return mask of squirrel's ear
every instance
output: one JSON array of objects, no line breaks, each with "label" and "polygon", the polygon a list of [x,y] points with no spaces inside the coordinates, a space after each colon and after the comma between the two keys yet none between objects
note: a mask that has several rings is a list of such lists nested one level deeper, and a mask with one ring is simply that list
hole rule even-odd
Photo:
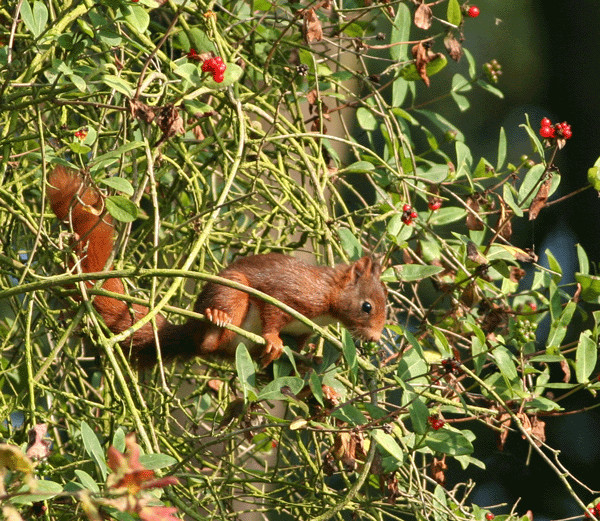
[{"label": "squirrel's ear", "polygon": [[353,263],[350,267],[350,271],[352,275],[354,280],[356,280],[362,276],[379,277],[381,273],[381,266],[379,262],[375,260],[370,256],[364,256]]}]

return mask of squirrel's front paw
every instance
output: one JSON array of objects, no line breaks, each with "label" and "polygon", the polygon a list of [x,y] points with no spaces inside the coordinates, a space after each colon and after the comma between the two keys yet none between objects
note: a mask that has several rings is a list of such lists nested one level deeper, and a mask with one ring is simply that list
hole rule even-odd
[{"label": "squirrel's front paw", "polygon": [[261,361],[262,367],[266,367],[272,362],[280,357],[283,352],[283,343],[281,339],[277,333],[273,333],[269,334],[264,334],[263,336],[266,341],[266,344],[263,353],[261,357]]},{"label": "squirrel's front paw", "polygon": [[226,325],[230,324],[232,320],[229,314],[221,310],[217,309],[206,308],[204,313],[207,319],[211,322],[220,327],[224,327]]}]

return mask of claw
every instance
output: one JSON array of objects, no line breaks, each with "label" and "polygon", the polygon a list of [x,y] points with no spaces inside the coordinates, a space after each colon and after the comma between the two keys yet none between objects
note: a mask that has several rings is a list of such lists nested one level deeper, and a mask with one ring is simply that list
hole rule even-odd
[{"label": "claw", "polygon": [[221,310],[217,309],[207,308],[205,311],[205,315],[207,319],[219,327],[223,327],[231,323],[231,317],[225,312]]},{"label": "claw", "polygon": [[261,363],[263,368],[268,366],[272,362],[280,357],[283,352],[283,343],[281,339],[277,333],[270,334],[266,334],[263,336],[266,340],[266,344],[263,353],[261,357]]}]

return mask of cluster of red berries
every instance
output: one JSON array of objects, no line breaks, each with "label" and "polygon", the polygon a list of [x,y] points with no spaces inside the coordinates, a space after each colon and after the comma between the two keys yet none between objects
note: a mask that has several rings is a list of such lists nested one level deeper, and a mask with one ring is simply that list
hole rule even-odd
[{"label": "cluster of red berries", "polygon": [[85,127],[81,129],[74,132],[74,136],[79,139],[82,140],[83,140],[87,137],[88,131]]},{"label": "cluster of red berries", "polygon": [[224,79],[224,74],[226,70],[226,66],[221,57],[215,56],[217,57],[212,57],[205,60],[202,65],[202,72],[211,72],[214,82],[221,83]]},{"label": "cluster of red berries", "polygon": [[411,225],[413,222],[418,216],[417,212],[413,209],[411,205],[407,204],[404,204],[403,209],[403,211],[401,219],[403,223],[407,225]]},{"label": "cluster of red berries", "polygon": [[598,503],[593,507],[589,507],[587,512],[586,513],[585,517],[587,518],[591,518],[593,514],[596,518],[600,518],[600,503]]},{"label": "cluster of red berries", "polygon": [[541,120],[541,127],[539,132],[541,137],[550,139],[556,137],[561,138],[566,140],[572,138],[572,133],[571,126],[565,122],[553,124],[549,118],[546,117]]},{"label": "cluster of red berries", "polygon": [[438,417],[432,415],[427,418],[428,423],[429,423],[433,430],[437,430],[436,431],[440,429],[445,425],[445,421],[442,419]]},{"label": "cluster of red berries", "polygon": [[474,18],[478,17],[480,13],[480,9],[477,6],[473,5],[469,7],[468,8],[466,11],[467,16]]}]

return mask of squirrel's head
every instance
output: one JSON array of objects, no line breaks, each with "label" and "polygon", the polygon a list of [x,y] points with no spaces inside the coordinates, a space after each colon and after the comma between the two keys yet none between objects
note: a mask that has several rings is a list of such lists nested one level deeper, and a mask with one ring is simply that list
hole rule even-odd
[{"label": "squirrel's head", "polygon": [[379,341],[385,324],[386,312],[387,289],[380,279],[382,269],[380,263],[369,256],[365,256],[350,265],[345,267],[335,310],[338,317],[354,337],[366,341]]}]

